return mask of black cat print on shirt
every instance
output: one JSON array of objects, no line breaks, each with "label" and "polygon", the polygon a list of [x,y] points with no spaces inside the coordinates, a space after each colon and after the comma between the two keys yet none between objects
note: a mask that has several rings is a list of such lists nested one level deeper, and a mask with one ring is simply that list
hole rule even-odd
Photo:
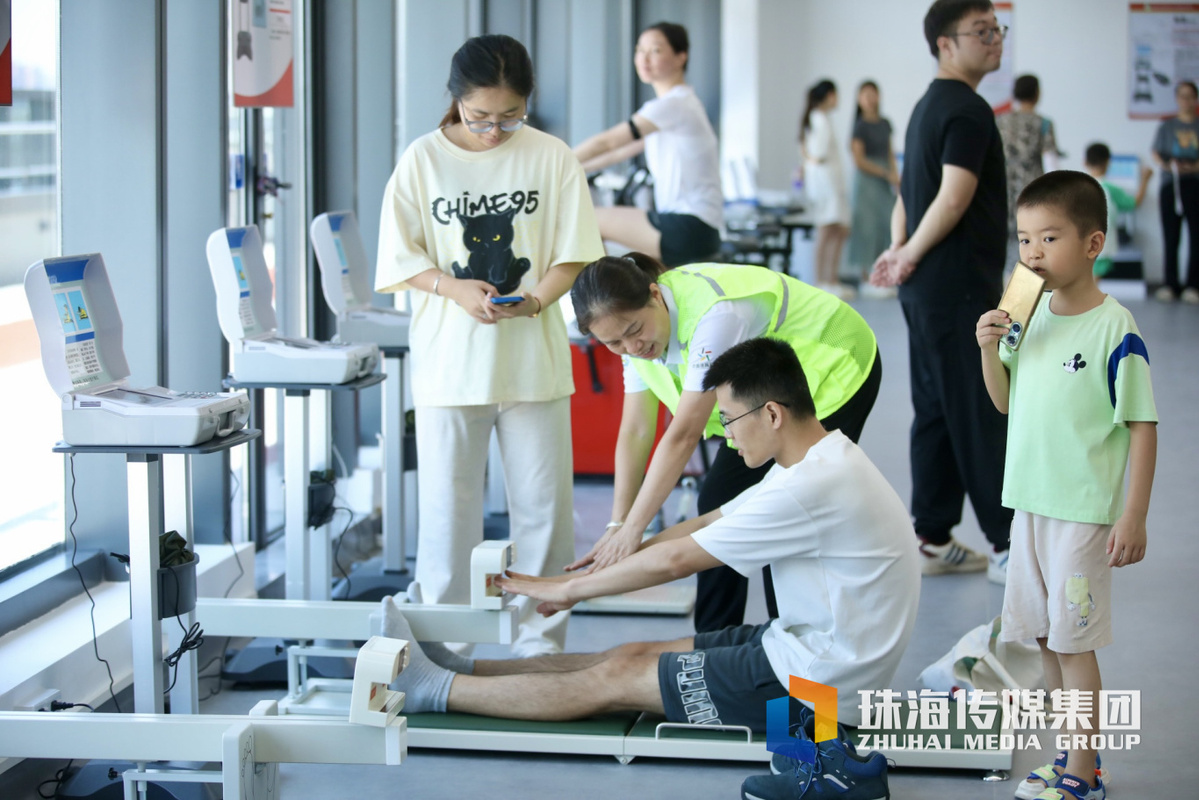
[{"label": "black cat print on shirt", "polygon": [[518,214],[533,214],[540,206],[537,190],[478,195],[465,192],[456,197],[437,197],[431,204],[433,219],[443,225],[452,225],[456,219],[463,225],[462,240],[470,255],[465,266],[456,261],[451,266],[456,278],[480,280],[492,284],[500,295],[510,295],[518,290],[521,280],[532,264],[528,258],[515,256],[511,248],[515,233],[514,221]]},{"label": "black cat print on shirt", "polygon": [[500,295],[509,295],[516,291],[525,273],[529,270],[531,262],[528,258],[515,256],[511,248],[514,235],[513,218],[518,210],[513,208],[500,213],[469,216],[457,214],[463,226],[463,242],[470,253],[467,265],[463,267],[456,260],[452,266],[455,278],[481,280],[491,284]]}]

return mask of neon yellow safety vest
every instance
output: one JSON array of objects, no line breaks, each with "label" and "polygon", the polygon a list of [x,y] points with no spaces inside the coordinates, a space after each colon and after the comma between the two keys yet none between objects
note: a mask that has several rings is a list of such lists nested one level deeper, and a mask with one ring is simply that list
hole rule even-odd
[{"label": "neon yellow safety vest", "polygon": [[[677,335],[683,351],[678,376],[660,360],[630,359],[639,376],[660,401],[676,414],[689,361],[689,345],[698,322],[718,302],[765,295],[772,300],[771,324],[765,335],[791,344],[804,370],[819,419],[825,419],[850,399],[866,380],[877,356],[877,343],[871,328],[852,307],[830,294],[785,275],[761,267],[696,264],[669,270],[658,277],[658,283],[670,289],[678,312]],[[705,436],[724,436],[716,407],[705,428]]]}]

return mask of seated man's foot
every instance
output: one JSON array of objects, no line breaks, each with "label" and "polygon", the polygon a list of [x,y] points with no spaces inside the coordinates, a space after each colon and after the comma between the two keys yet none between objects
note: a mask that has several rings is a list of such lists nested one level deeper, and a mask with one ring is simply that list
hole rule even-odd
[{"label": "seated man's foot", "polygon": [[425,653],[415,638],[407,621],[391,596],[382,599],[382,609],[384,617],[383,635],[390,638],[403,639],[409,641],[409,664],[392,684],[391,688],[405,693],[404,711],[408,713],[445,712],[450,689],[455,673],[434,663]]},{"label": "seated man's foot", "polygon": [[988,568],[988,556],[978,553],[962,545],[956,539],[952,539],[943,545],[934,545],[922,540],[919,545],[919,550],[922,556],[921,569],[923,575],[931,575],[978,572]]},{"label": "seated man's foot", "polygon": [[[743,781],[741,793],[742,800],[789,800],[807,797],[827,797],[839,800],[885,800],[890,797],[887,781],[887,760],[881,753],[874,751],[861,757],[840,737],[815,744],[813,762],[794,759],[794,769],[767,776],[752,776]],[[810,741],[813,735],[814,717],[805,722],[803,735]]]}]

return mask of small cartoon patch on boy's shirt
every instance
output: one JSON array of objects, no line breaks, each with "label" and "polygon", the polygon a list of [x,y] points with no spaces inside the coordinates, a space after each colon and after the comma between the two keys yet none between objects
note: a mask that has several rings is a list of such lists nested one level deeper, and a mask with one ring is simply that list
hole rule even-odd
[{"label": "small cartoon patch on boy's shirt", "polygon": [[1087,366],[1087,362],[1083,360],[1080,353],[1076,353],[1070,360],[1064,362],[1063,366],[1066,372],[1072,374]]}]

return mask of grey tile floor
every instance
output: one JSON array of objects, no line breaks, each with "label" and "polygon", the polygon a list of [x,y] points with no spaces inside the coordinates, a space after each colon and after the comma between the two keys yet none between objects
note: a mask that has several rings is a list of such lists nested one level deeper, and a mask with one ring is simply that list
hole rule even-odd
[{"label": "grey tile floor", "polygon": [[[1199,439],[1199,308],[1129,301],[1150,349],[1160,418],[1157,472],[1149,521],[1149,552],[1144,563],[1118,571],[1115,581],[1115,644],[1099,653],[1106,688],[1142,690],[1142,742],[1134,751],[1105,753],[1105,764],[1113,775],[1111,797],[1140,798],[1158,796],[1194,797],[1199,768],[1192,755],[1199,702],[1190,680],[1199,661],[1193,620],[1199,612],[1199,582],[1190,573],[1199,560],[1194,510],[1187,499],[1195,489]],[[292,800],[315,798],[386,797],[592,798],[639,797],[736,798],[741,781],[757,768],[740,763],[639,759],[624,767],[609,757],[492,754],[485,752],[415,750],[399,768],[286,765],[281,771],[281,795]],[[861,443],[904,498],[910,493],[907,434],[911,418],[907,370],[907,334],[897,303],[874,299],[856,304],[876,331],[885,363],[881,394]],[[895,689],[917,688],[920,669],[947,651],[962,633],[999,613],[1003,591],[980,575],[925,578],[916,630],[893,683]],[[892,770],[889,787],[895,799],[1010,798],[1020,777],[1046,760],[1043,751],[1017,752],[1011,781],[985,784],[976,771]],[[568,650],[595,651],[625,641],[670,638],[691,633],[689,618],[574,615],[569,632]],[[585,549],[607,521],[611,495],[609,485],[579,482],[575,503],[581,522],[579,547]],[[244,713],[261,697],[279,694],[226,689],[202,707],[209,713]],[[969,510],[957,535],[970,546],[983,547],[984,541]],[[751,586],[748,622],[766,620],[760,584]],[[484,647],[479,655],[503,658],[502,647]]]}]

